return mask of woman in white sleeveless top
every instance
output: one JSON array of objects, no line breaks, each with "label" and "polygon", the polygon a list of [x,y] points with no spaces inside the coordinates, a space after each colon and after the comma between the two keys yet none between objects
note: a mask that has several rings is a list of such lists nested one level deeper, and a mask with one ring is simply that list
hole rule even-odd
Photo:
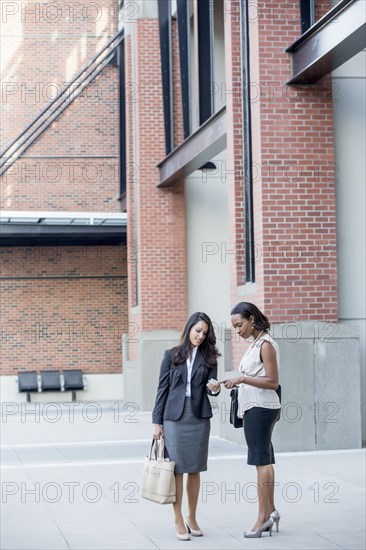
[{"label": "woman in white sleeveless top", "polygon": [[241,376],[224,381],[225,387],[229,389],[239,384],[239,409],[238,416],[243,418],[244,432],[248,448],[248,464],[257,466],[257,480],[259,503],[258,517],[252,529],[244,533],[245,538],[256,538],[261,536],[263,532],[267,531],[271,534],[274,522],[278,532],[278,527],[280,516],[274,505],[274,470],[273,465],[275,461],[273,448],[271,440],[273,429],[280,415],[281,404],[276,391],[279,385],[279,350],[278,345],[268,333],[270,326],[268,319],[255,305],[248,302],[241,302],[235,306],[231,312],[231,320],[233,326],[241,337],[251,342],[242,359],[239,368]]}]

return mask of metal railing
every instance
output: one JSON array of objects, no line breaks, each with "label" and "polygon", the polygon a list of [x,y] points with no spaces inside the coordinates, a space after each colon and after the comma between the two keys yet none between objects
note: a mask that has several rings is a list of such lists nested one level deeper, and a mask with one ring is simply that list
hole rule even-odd
[{"label": "metal railing", "polygon": [[101,72],[113,58],[116,49],[120,44],[124,38],[123,30],[115,35],[77,74],[61,91],[18,135],[0,154],[0,176],[6,172],[12,165],[25,151],[80,94]]}]

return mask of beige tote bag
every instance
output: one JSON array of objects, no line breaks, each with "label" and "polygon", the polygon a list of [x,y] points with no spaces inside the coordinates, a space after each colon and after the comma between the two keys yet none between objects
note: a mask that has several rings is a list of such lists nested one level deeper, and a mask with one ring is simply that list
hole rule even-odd
[{"label": "beige tote bag", "polygon": [[[140,493],[143,498],[161,504],[167,504],[176,502],[176,491],[174,470],[175,466],[175,462],[167,458],[164,458],[164,438],[161,436],[159,440],[153,440],[151,446],[149,455],[145,458]],[[154,450],[155,458],[152,458],[152,452],[154,446]]]}]

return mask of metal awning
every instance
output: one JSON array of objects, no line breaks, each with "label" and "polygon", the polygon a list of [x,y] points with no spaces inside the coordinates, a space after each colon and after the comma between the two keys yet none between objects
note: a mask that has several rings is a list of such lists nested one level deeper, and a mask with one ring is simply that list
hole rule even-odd
[{"label": "metal awning", "polygon": [[203,124],[180,145],[175,149],[162,161],[158,165],[160,172],[160,182],[157,187],[169,187],[173,186],[188,176],[226,148],[226,107],[223,107]]},{"label": "metal awning", "polygon": [[0,246],[19,246],[84,245],[103,244],[108,245],[126,243],[127,213],[91,212],[72,212],[64,211],[58,212],[36,211],[0,211]]},{"label": "metal awning", "polygon": [[313,84],[350,59],[366,47],[366,19],[365,0],[342,0],[322,18],[311,27],[294,43],[285,50],[292,54],[292,77],[286,84]]}]

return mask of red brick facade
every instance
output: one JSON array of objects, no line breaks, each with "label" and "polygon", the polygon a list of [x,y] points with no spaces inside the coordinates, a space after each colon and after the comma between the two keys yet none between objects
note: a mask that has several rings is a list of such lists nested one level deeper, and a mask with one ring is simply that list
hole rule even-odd
[{"label": "red brick facade", "polygon": [[[30,146],[1,179],[1,208],[6,210],[95,211],[119,212],[118,111],[118,68],[109,65],[66,109],[38,139]],[[2,117],[0,140],[2,150],[51,102],[53,98],[111,38],[117,31],[118,14],[116,4],[113,0],[104,0],[96,4],[83,4],[78,2],[58,3],[53,9],[50,3],[37,2],[25,3],[6,3],[3,7],[2,42],[5,53],[9,52],[9,58],[3,52],[2,83],[1,105]]]},{"label": "red brick facade", "polygon": [[[127,247],[122,246],[70,246],[1,248],[1,315],[2,321],[1,374],[14,375],[20,370],[31,370],[81,368],[87,373],[121,373],[121,350],[122,334],[130,332],[127,322]],[[109,65],[25,152],[1,178],[1,208],[10,211],[40,211],[119,212],[119,126],[118,67]],[[97,3],[61,2],[53,6],[49,3],[4,3],[2,14],[2,59],[7,61],[2,68],[2,108],[1,144],[3,149],[52,99],[111,38],[118,31],[118,3],[113,0],[103,0]]]},{"label": "red brick facade", "polygon": [[[100,247],[107,256],[96,261],[75,248],[62,249],[60,261],[51,262],[41,249],[2,249],[3,277],[20,276],[37,279],[2,280],[2,315],[10,329],[6,329],[4,373],[10,374],[19,368],[58,368],[79,365],[88,372],[120,372],[120,339],[109,341],[109,327],[133,327],[138,332],[181,328],[187,316],[186,233],[184,182],[171,189],[159,189],[158,163],[165,157],[164,121],[158,20],[136,19],[125,36],[128,243],[125,259],[113,257],[113,247]],[[239,0],[224,0],[227,133],[227,162],[229,238],[227,250],[238,250],[235,258],[229,253],[231,276],[231,303],[246,300],[256,303],[275,323],[299,320],[337,321],[337,275],[333,137],[332,86],[327,79],[312,87],[290,87],[285,84],[291,72],[291,59],[284,49],[300,35],[300,19],[297,2],[285,3],[269,0],[251,3],[249,23],[252,133],[255,264],[255,286],[245,284],[245,252],[242,109],[241,57]],[[7,210],[94,211],[119,212],[117,68],[109,65],[83,95],[75,100],[2,178],[2,207]],[[53,29],[49,21],[28,19],[23,26],[24,39],[12,53],[5,68],[6,98],[2,98],[4,112],[2,142],[6,145],[48,102],[53,82],[62,85],[117,31],[116,1],[101,2],[102,17],[87,20],[76,1],[73,21],[60,19]],[[173,25],[174,146],[178,146],[183,137],[176,20]],[[55,332],[58,324],[77,323],[80,331],[85,325],[95,332],[99,322],[107,329],[97,341],[81,336],[65,347]],[[33,327],[45,325],[47,345],[31,340]],[[21,14],[9,16],[9,34],[22,23]],[[138,336],[129,342],[129,357],[136,360]],[[62,278],[76,275],[100,278]],[[53,41],[52,31],[63,37]],[[17,341],[19,329],[24,341]]]},{"label": "red brick facade", "polygon": [[[80,70],[103,46],[118,30],[118,3],[113,0],[102,0],[97,3],[86,3],[71,0],[67,2],[58,2],[54,5],[46,1],[12,2],[4,2],[1,7],[2,25],[2,92],[1,103],[2,108],[1,143],[5,146],[27,125],[65,84],[69,83]],[[109,90],[100,83],[96,81],[89,92],[83,94],[83,101],[88,103],[92,107],[98,94],[105,97]]]},{"label": "red brick facade", "polygon": [[[158,189],[159,175],[157,163],[165,157],[165,146],[158,22],[152,19],[139,19],[134,26],[134,37],[127,37],[126,50],[126,82],[133,81],[137,93],[126,104],[128,125],[127,130],[127,156],[129,165],[134,167],[128,182],[127,204],[128,218],[128,237],[129,249],[137,261],[129,263],[129,321],[135,323],[139,327],[139,331],[150,331],[156,329],[180,329],[186,318],[185,222],[184,199],[183,186],[178,186],[174,191]],[[135,53],[133,57],[135,64],[132,69],[131,39]],[[130,357],[135,358],[136,350],[131,346]],[[132,130],[133,119],[135,123]]]},{"label": "red brick facade", "polygon": [[300,21],[296,3],[290,6],[268,1],[257,3],[257,17],[251,16],[249,25],[250,49],[253,179],[255,262],[256,276],[255,291],[248,295],[237,294],[236,287],[242,284],[243,246],[242,124],[240,114],[240,59],[229,51],[238,51],[240,26],[238,2],[230,2],[226,12],[227,66],[227,86],[236,91],[236,96],[228,93],[228,168],[235,167],[235,177],[229,175],[231,188],[229,200],[232,224],[230,249],[237,247],[238,253],[232,272],[232,303],[243,300],[252,301],[264,309],[273,322],[316,319],[330,321],[337,321],[337,271],[335,205],[335,172],[333,144],[332,86],[327,79],[312,87],[290,87],[285,84],[291,73],[291,59],[284,49],[300,35]]},{"label": "red brick facade", "polygon": [[1,375],[16,374],[18,370],[32,370],[81,368],[87,373],[121,373],[121,350],[122,334],[129,334],[126,305],[127,293],[126,264],[126,246],[65,247],[1,248],[1,300],[0,304],[1,326]]}]

